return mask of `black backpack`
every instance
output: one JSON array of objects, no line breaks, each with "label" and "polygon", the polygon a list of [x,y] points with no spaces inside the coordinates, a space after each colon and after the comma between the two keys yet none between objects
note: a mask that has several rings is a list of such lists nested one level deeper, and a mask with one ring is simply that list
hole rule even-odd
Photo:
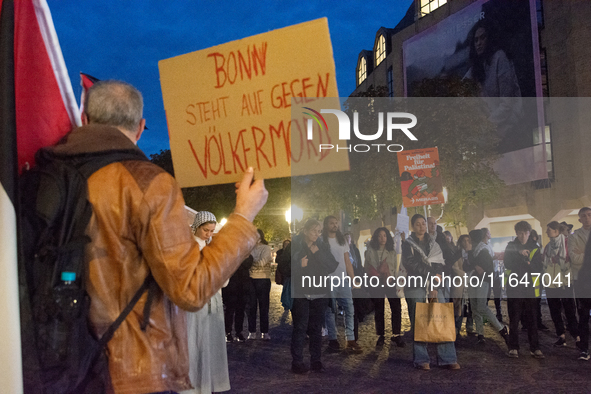
[{"label": "black backpack", "polygon": [[[19,232],[19,281],[21,312],[21,336],[23,355],[24,392],[37,394],[72,393],[103,393],[111,390],[106,351],[106,344],[146,290],[153,287],[155,282],[149,276],[126,308],[101,338],[97,339],[90,328],[88,322],[90,299],[86,291],[86,277],[85,248],[90,239],[85,232],[92,214],[92,206],[87,198],[87,180],[94,172],[111,163],[127,160],[148,160],[139,150],[119,150],[64,157],[54,154],[51,150],[43,149],[36,154],[37,166],[23,174],[19,180],[20,197]],[[153,292],[149,291],[142,328],[146,326]]]}]

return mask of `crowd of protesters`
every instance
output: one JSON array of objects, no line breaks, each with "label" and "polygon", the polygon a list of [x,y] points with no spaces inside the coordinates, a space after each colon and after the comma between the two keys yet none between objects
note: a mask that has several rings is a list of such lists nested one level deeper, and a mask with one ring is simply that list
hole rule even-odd
[{"label": "crowd of protesters", "polygon": [[[427,343],[414,341],[416,306],[428,299],[453,305],[456,336],[465,322],[466,332],[478,336],[474,345],[485,343],[483,326],[486,319],[506,342],[508,357],[519,357],[519,325],[528,332],[529,352],[534,358],[544,358],[539,346],[538,329],[546,329],[541,320],[541,294],[545,290],[556,335],[555,347],[565,346],[567,330],[580,352],[579,360],[589,361],[589,316],[591,309],[591,245],[588,241],[591,228],[591,208],[583,207],[578,214],[582,227],[573,233],[566,223],[549,222],[545,231],[550,240],[542,249],[538,236],[524,220],[515,225],[515,239],[508,244],[503,255],[504,271],[489,243],[491,236],[489,229],[474,229],[454,242],[451,233],[444,233],[434,218],[415,214],[410,221],[412,233],[398,245],[386,227],[375,229],[363,258],[350,234],[341,234],[337,217],[327,216],[322,223],[310,218],[301,231],[278,252],[275,280],[283,285],[281,304],[292,313],[293,330],[291,340],[292,372],[299,374],[325,371],[322,361],[323,350],[358,355],[365,351],[358,343],[360,322],[373,310],[378,348],[386,342],[385,304],[387,298],[391,317],[391,342],[400,348],[412,341],[414,366],[423,370],[431,369]],[[88,319],[97,338],[105,333],[127,299],[152,277],[158,285],[136,305],[106,346],[109,378],[103,382],[113,392],[220,392],[230,390],[225,343],[260,339],[269,341],[269,310],[273,255],[262,231],[251,224],[269,196],[261,180],[254,181],[254,171],[250,167],[236,188],[236,207],[221,232],[213,238],[218,223],[214,215],[205,211],[198,212],[192,227],[194,239],[184,224],[185,212],[181,190],[171,177],[141,156],[137,159],[107,164],[88,179],[88,200],[94,206],[89,234],[87,290],[92,303]],[[82,127],[75,130],[54,149],[65,156],[78,157],[83,152],[96,161],[100,152],[138,153],[136,145],[144,129],[142,95],[130,85],[116,81],[105,81],[95,84],[86,95]],[[367,287],[343,280],[338,286],[303,286],[301,276],[371,277],[378,285]],[[453,370],[461,369],[453,340],[437,343],[438,365]],[[436,277],[481,277],[480,286],[434,285]],[[421,277],[423,282],[408,282],[403,288],[386,286],[391,280],[409,276]],[[402,331],[403,301],[407,308],[412,331],[406,341]],[[501,308],[502,288],[506,288],[508,327],[504,325]],[[344,350],[336,322],[340,309],[344,318]],[[494,295],[496,315],[487,307],[491,288]],[[306,338],[309,346],[311,364],[304,362]],[[243,334],[244,315],[248,315],[248,337]],[[322,333],[328,335],[328,348],[322,349]],[[187,319],[181,309],[191,312]]]},{"label": "crowd of protesters", "polygon": [[[591,208],[584,207],[578,212],[582,227],[571,234],[572,226],[554,221],[547,224],[546,233],[548,237],[544,248],[540,244],[540,237],[526,220],[515,223],[515,239],[508,243],[504,251],[494,251],[490,242],[492,235],[488,228],[475,229],[459,237],[456,244],[451,233],[443,231],[434,218],[417,214],[411,218],[411,234],[395,241],[390,230],[384,227],[377,228],[367,242],[363,259],[350,233],[341,234],[337,218],[328,216],[323,224],[313,219],[308,220],[301,231],[283,253],[278,253],[277,262],[285,285],[289,280],[295,298],[282,305],[291,310],[293,318],[292,351],[292,372],[300,374],[310,371],[322,372],[322,334],[329,335],[325,352],[343,351],[356,355],[365,351],[358,344],[358,324],[373,310],[375,320],[376,348],[382,347],[386,342],[385,305],[390,305],[391,343],[403,348],[410,341],[413,348],[413,366],[427,371],[431,367],[427,344],[413,340],[416,304],[428,300],[443,303],[453,303],[456,335],[460,336],[463,326],[467,336],[473,336],[475,347],[486,343],[484,327],[487,322],[506,343],[508,358],[520,357],[519,332],[527,331],[529,356],[539,359],[545,358],[539,346],[538,330],[549,330],[540,319],[544,291],[556,334],[555,348],[566,346],[568,331],[580,353],[579,360],[590,360],[588,351],[590,299],[583,289],[591,276],[591,263],[585,264],[585,249],[591,247],[587,241],[591,227]],[[377,277],[376,286],[341,285],[337,287],[302,288],[302,281],[294,279],[305,273],[312,275],[347,275],[351,277]],[[401,276],[429,278],[447,276],[462,278],[476,276],[483,279],[477,286],[453,284],[446,287],[445,283],[435,288],[408,282],[403,289],[385,285],[386,279]],[[454,342],[441,342],[436,345],[438,366],[450,369],[460,369]],[[335,325],[335,314],[343,313],[345,344],[343,349]],[[402,313],[405,301],[412,331],[406,337],[402,330]],[[309,368],[304,361],[303,351],[306,335],[309,339],[311,363]],[[501,300],[507,298],[505,315]],[[283,290],[282,301],[290,296]],[[489,308],[489,301],[494,300],[493,308]]]}]

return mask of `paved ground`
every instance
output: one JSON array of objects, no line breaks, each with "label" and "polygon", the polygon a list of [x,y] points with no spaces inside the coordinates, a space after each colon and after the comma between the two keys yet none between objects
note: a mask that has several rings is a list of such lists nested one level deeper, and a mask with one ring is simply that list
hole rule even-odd
[{"label": "paved ground", "polygon": [[[323,353],[323,362],[327,371],[323,374],[294,375],[291,371],[290,341],[291,333],[291,316],[284,313],[279,300],[281,286],[273,284],[271,292],[270,329],[271,341],[257,340],[228,344],[228,354],[232,393],[449,393],[558,393],[578,393],[591,392],[591,361],[586,362],[577,360],[578,354],[572,338],[567,335],[567,347],[555,348],[551,345],[556,340],[547,305],[542,306],[545,323],[552,331],[539,332],[542,350],[547,357],[543,360],[533,359],[529,354],[526,332],[522,332],[520,337],[521,351],[519,359],[505,357],[506,345],[490,326],[486,327],[487,344],[476,345],[476,337],[466,337],[465,331],[457,341],[456,347],[461,370],[451,371],[435,367],[435,348],[430,349],[433,368],[429,371],[420,371],[412,368],[412,348],[408,334],[404,335],[408,345],[404,348],[397,348],[388,342],[380,351],[375,348],[376,337],[372,313],[360,326],[360,343],[364,350],[362,355],[332,354]],[[403,301],[403,330],[409,331],[409,321]],[[344,327],[340,324],[341,343],[344,344]],[[387,322],[386,335],[388,339],[390,327]],[[506,321],[506,303],[502,304]],[[305,357],[309,356],[306,348]],[[386,322],[390,319],[387,313]]]}]

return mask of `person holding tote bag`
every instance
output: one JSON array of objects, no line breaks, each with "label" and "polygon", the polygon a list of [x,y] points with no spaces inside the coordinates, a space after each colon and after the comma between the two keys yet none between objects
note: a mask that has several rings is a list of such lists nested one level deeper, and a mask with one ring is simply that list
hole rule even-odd
[{"label": "person holding tote bag", "polygon": [[[427,296],[427,279],[441,274],[444,263],[442,251],[434,238],[428,235],[426,221],[423,215],[415,214],[411,219],[412,232],[402,245],[402,263],[407,271],[408,279],[414,276],[422,278],[422,280],[407,280],[405,292],[412,332],[414,339],[416,309],[417,303],[424,303]],[[437,343],[438,365],[446,368],[455,370],[460,369],[457,358],[454,342]],[[416,368],[426,370],[430,370],[430,359],[427,348],[427,343],[413,341],[413,361]],[[435,290],[429,294],[429,298],[437,298],[439,293]]]}]

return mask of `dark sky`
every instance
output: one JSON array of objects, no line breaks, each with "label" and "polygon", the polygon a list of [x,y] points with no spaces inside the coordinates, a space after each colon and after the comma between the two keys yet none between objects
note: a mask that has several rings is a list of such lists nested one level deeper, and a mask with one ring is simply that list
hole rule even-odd
[{"label": "dark sky", "polygon": [[158,153],[162,149],[168,149],[169,145],[157,61],[295,24],[327,16],[334,53],[339,94],[346,98],[355,88],[355,68],[359,52],[363,49],[372,50],[376,32],[381,26],[393,28],[405,14],[413,0],[330,1],[314,0],[297,1],[285,0],[231,1],[147,0],[105,0],[48,0],[49,6],[77,100],[81,92],[79,72],[83,72],[100,79],[118,79],[131,83],[143,93],[145,104],[144,113],[149,129],[143,135],[139,145],[146,154]]}]

